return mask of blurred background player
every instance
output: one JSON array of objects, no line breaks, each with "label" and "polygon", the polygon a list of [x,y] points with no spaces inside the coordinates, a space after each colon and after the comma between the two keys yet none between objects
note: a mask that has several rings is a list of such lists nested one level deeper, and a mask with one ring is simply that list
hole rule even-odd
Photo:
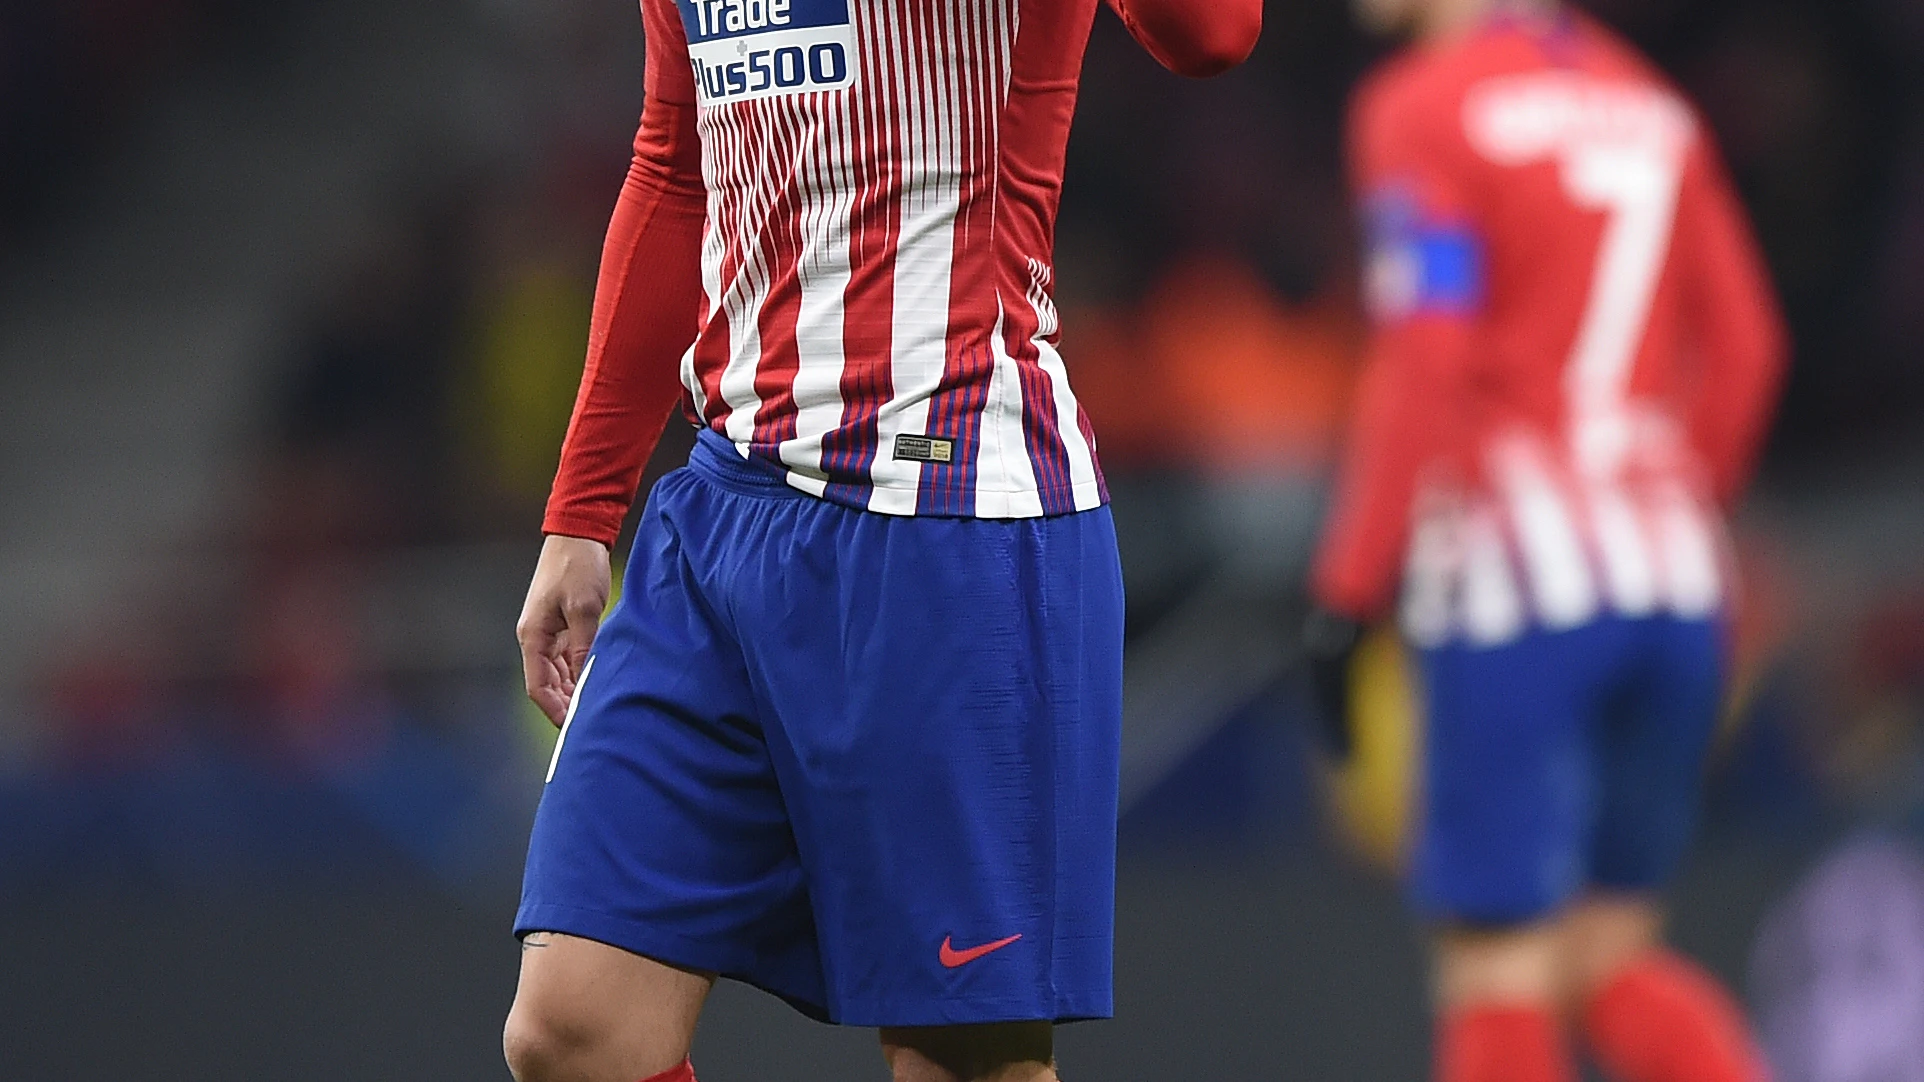
[{"label": "blurred background player", "polygon": [[1361,15],[1378,30],[1414,32],[1421,42],[1370,78],[1354,103],[1350,153],[1371,249],[1367,277],[1375,329],[1351,444],[1315,571],[1309,645],[1323,711],[1341,727],[1358,627],[1388,614],[1400,589],[1402,634],[1420,649],[1427,741],[1411,892],[1434,931],[1435,1073],[1440,1082],[1546,1082],[1576,1079],[1576,1039],[1620,1082],[1759,1082],[1766,1070],[1734,1000],[1705,972],[1662,946],[1659,896],[1685,849],[1722,694],[1733,587],[1722,516],[1745,488],[1787,352],[1779,312],[1746,221],[1700,119],[1654,67],[1602,26],[1550,0],[1361,0]]},{"label": "blurred background player", "polygon": [[[562,730],[533,833],[517,930],[527,948],[505,1048],[521,1082],[687,1080],[696,1019],[718,973],[753,983],[828,1021],[877,1027],[896,1079],[1052,1079],[1052,1022],[1110,1015],[1123,614],[1120,569],[1092,434],[1056,353],[1052,236],[1077,77],[1097,0],[644,0],[647,96],[632,168],[607,237],[587,364],[544,527],[549,535],[519,624],[529,695]],[[1247,56],[1262,23],[1255,0],[1110,0],[1138,40],[1174,71],[1212,75]],[[638,530],[622,602],[596,634],[610,587],[609,553],[664,421],[679,402],[702,429],[690,463],[657,486]]]}]

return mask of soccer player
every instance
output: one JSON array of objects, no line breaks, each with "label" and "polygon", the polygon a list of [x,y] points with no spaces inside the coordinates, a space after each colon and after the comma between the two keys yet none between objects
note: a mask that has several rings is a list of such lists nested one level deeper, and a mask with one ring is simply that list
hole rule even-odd
[{"label": "soccer player", "polygon": [[1433,929],[1439,1082],[1574,1082],[1577,1039],[1620,1082],[1762,1082],[1765,1069],[1733,999],[1704,971],[1662,946],[1660,897],[1685,848],[1721,697],[1732,586],[1722,514],[1745,488],[1787,353],[1780,315],[1752,236],[1701,118],[1652,66],[1596,22],[1548,0],[1362,0],[1361,12],[1382,29],[1414,29],[1422,42],[1375,73],[1357,95],[1351,139],[1354,178],[1367,221],[1373,337],[1355,430],[1313,576],[1312,663],[1326,714],[1342,716],[1343,666],[1358,628],[1400,604],[1402,634],[1420,650],[1427,747],[1411,873],[1413,899]]},{"label": "soccer player", "polygon": [[[688,1054],[701,1006],[718,974],[761,986],[818,1019],[875,1027],[896,1080],[1052,1079],[1052,1022],[1109,1015],[1122,622],[1120,570],[1093,438],[1057,353],[1051,244],[1077,76],[1098,0],[643,0],[646,99],[632,165],[607,237],[584,377],[545,522],[547,538],[518,628],[530,697],[562,728],[532,836],[517,930],[526,949],[505,1050],[521,1082],[690,1082]],[[1240,62],[1260,32],[1260,0],[1108,0],[1140,43],[1173,71],[1206,76]],[[678,401],[701,430],[689,463],[655,487],[639,525],[620,603],[598,628],[610,587],[609,552],[659,432]]]}]

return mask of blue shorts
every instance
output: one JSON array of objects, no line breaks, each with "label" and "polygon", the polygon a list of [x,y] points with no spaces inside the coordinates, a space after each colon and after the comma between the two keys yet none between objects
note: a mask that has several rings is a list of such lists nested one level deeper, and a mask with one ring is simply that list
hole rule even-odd
[{"label": "blue shorts", "polygon": [[1670,880],[1692,835],[1706,755],[1719,718],[1723,681],[1723,632],[1719,621],[1661,617],[1605,618],[1569,631],[1532,631],[1518,641],[1491,648],[1455,644],[1424,652],[1427,711],[1426,783],[1411,885],[1418,909],[1436,919],[1500,926],[1529,922],[1551,914],[1587,887],[1640,893],[1659,889]]},{"label": "blue shorts", "polygon": [[516,932],[551,931],[589,938],[685,968],[719,973],[772,991],[812,1017],[859,1026],[914,1026],[1110,1017],[1112,1010],[1112,953],[1124,599],[1109,510],[1026,520],[892,517],[808,497],[705,430],[688,464],[656,485],[640,524],[620,601],[599,633],[534,824]]}]

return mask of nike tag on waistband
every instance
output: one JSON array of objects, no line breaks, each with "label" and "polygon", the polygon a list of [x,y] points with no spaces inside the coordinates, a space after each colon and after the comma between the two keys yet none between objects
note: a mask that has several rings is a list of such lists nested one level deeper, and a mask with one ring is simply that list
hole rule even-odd
[{"label": "nike tag on waistband", "polygon": [[902,434],[896,437],[893,456],[894,460],[901,460],[936,463],[950,463],[954,461],[954,441],[950,439]]}]

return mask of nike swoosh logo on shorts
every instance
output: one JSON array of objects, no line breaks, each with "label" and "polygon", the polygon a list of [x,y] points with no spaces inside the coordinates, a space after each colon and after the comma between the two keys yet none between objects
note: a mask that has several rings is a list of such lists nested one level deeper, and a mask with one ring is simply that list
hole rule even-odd
[{"label": "nike swoosh logo on shorts", "polygon": [[952,937],[946,937],[940,946],[939,959],[944,967],[953,969],[960,967],[1010,945],[1022,938],[1021,933],[1002,939],[959,951],[952,946]]}]

